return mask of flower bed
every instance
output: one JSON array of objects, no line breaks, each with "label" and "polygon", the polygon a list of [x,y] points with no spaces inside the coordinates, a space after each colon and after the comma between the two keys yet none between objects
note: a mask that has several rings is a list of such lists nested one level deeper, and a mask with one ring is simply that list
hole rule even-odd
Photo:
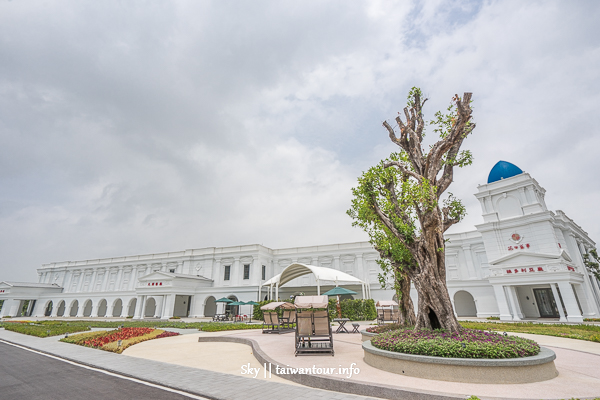
[{"label": "flower bed", "polygon": [[173,332],[167,332],[162,330],[143,327],[135,328],[124,328],[113,331],[105,331],[93,332],[76,335],[66,338],[61,339],[61,341],[89,347],[91,347],[113,352],[120,353],[128,347],[143,341],[159,338],[179,335],[179,333]]},{"label": "flower bed", "polygon": [[500,359],[526,357],[539,354],[540,348],[538,344],[531,340],[513,336],[505,336],[499,333],[468,329],[455,333],[451,333],[441,330],[422,330],[401,329],[380,334],[370,341],[374,347],[384,350],[408,354],[452,358]]},{"label": "flower bed", "polygon": [[385,324],[373,326],[366,328],[366,331],[370,333],[374,333],[378,334],[403,328],[408,329],[408,327],[404,327],[397,323],[392,323],[390,324]]}]

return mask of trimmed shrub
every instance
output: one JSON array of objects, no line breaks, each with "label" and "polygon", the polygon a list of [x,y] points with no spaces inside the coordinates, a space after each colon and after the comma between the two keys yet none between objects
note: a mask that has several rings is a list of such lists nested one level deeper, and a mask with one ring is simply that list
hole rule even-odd
[{"label": "trimmed shrub", "polygon": [[379,349],[409,354],[439,357],[458,358],[474,358],[497,359],[525,357],[539,354],[540,348],[536,342],[516,336],[507,336],[494,332],[466,329],[459,332],[452,333],[442,330],[422,330],[401,329],[383,333],[371,339],[371,343]]},{"label": "trimmed shrub", "polygon": [[216,323],[208,323],[202,326],[200,330],[207,332],[211,332],[231,330],[259,329],[262,329],[262,324],[231,323],[214,322]]},{"label": "trimmed shrub", "polygon": [[25,322],[19,323],[10,322],[3,325],[6,330],[38,337],[45,337],[62,335],[66,333],[70,333],[86,331],[90,330],[89,326],[84,326],[50,325],[34,324],[36,325],[25,324]]},{"label": "trimmed shrub", "polygon": [[[340,302],[342,318],[348,318],[352,321],[368,321],[375,320],[377,316],[374,299],[345,299]],[[333,297],[329,299],[329,307],[328,307],[330,319],[337,318],[337,297]]]}]

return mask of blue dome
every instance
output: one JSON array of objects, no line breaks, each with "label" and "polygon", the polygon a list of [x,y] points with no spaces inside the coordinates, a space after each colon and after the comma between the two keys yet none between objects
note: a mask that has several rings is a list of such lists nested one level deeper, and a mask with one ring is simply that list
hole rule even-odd
[{"label": "blue dome", "polygon": [[524,173],[521,169],[515,165],[509,162],[503,161],[499,161],[493,167],[489,174],[487,183],[491,183],[515,176]]}]

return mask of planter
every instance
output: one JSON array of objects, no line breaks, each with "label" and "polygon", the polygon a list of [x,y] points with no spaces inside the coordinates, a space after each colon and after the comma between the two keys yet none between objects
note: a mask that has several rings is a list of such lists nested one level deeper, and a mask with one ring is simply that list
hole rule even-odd
[{"label": "planter", "polygon": [[360,332],[362,336],[362,342],[369,341],[374,337],[378,335],[379,334],[375,333],[368,332],[365,330],[360,331]]},{"label": "planter", "polygon": [[554,364],[555,352],[543,347],[538,355],[529,357],[506,359],[475,359],[449,358],[414,355],[394,352],[378,349],[371,344],[370,339],[362,343],[364,354],[364,361],[375,368],[402,375],[427,379],[457,382],[472,383],[505,384],[530,383],[543,381],[555,378],[558,374]]}]

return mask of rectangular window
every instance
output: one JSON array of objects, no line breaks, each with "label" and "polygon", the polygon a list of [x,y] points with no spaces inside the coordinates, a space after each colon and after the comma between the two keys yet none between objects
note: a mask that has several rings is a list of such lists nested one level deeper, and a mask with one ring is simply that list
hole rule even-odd
[{"label": "rectangular window", "polygon": [[262,265],[262,278],[260,279],[265,280],[266,280],[266,266],[264,265]]},{"label": "rectangular window", "polygon": [[230,280],[230,270],[231,266],[230,265],[226,265],[224,268],[224,280],[226,281]]},{"label": "rectangular window", "polygon": [[250,275],[250,266],[249,264],[245,264],[244,266],[243,279],[245,280],[249,279]]}]

